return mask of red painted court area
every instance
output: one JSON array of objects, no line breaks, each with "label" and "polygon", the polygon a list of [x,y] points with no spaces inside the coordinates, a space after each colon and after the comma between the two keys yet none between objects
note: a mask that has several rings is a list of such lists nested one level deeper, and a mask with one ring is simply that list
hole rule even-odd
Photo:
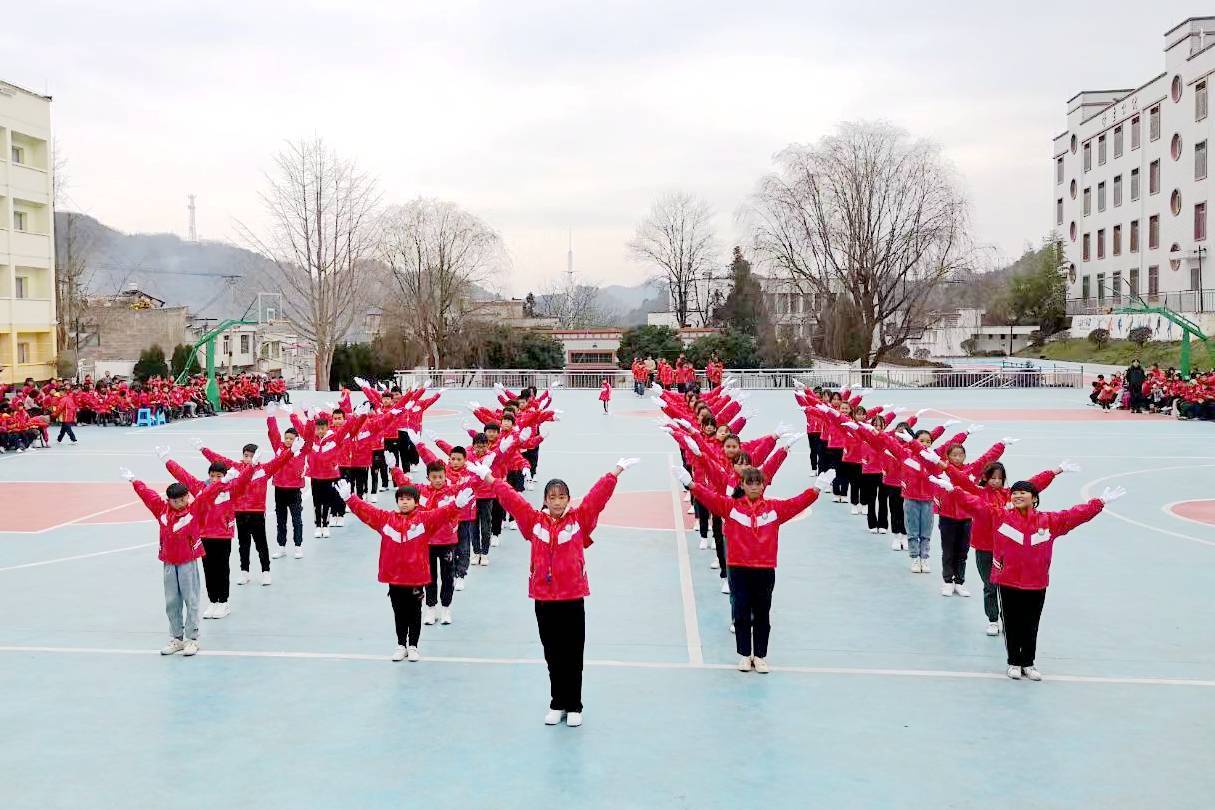
[{"label": "red painted court area", "polygon": [[1177,502],[1169,507],[1169,511],[1181,518],[1210,525],[1215,525],[1215,500],[1208,499]]},{"label": "red painted court area", "polygon": [[[241,411],[223,412],[220,414],[220,418],[234,419],[256,419],[264,422],[267,414],[264,409],[250,409]],[[431,418],[438,418],[454,416],[461,412],[457,410],[432,407],[426,411],[426,417]]]},{"label": "red painted court area", "polygon": [[[0,532],[39,532],[70,524],[90,524],[123,523],[150,519],[150,514],[138,499],[130,485],[122,483],[88,483],[69,482],[65,483],[0,483]],[[154,484],[153,489],[163,489],[164,484]]]},{"label": "red painted court area", "polygon": [[1097,408],[1082,407],[1073,409],[954,409],[947,411],[930,410],[928,415],[939,414],[941,418],[950,417],[983,423],[987,421],[1080,421],[1087,422],[1133,420],[1160,420],[1170,418],[1162,415],[1133,414],[1128,411],[1103,411]]}]

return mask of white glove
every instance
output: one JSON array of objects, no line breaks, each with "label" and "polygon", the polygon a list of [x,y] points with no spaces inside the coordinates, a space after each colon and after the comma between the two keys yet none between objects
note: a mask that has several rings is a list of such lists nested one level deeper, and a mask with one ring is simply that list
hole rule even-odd
[{"label": "white glove", "polygon": [[891,414],[898,414],[908,412],[909,408],[905,406],[896,406],[889,410]]},{"label": "white glove", "polygon": [[923,408],[916,411],[915,415],[917,418],[928,412],[933,409],[929,408]]},{"label": "white glove", "polygon": [[945,474],[939,474],[941,475],[929,477],[929,481],[946,492],[953,491],[955,488],[953,484]]},{"label": "white glove", "polygon": [[525,441],[529,440],[533,434],[533,430],[530,426],[523,428],[520,432],[520,440]]},{"label": "white glove", "polygon": [[1119,486],[1114,488],[1106,487],[1098,498],[1107,504],[1124,496],[1127,492],[1124,487]]},{"label": "white glove", "polygon": [[191,438],[189,441],[192,446],[197,450],[201,450],[205,443],[199,438]]},{"label": "white glove", "polygon": [[650,397],[650,400],[655,404],[661,408],[666,404],[661,398],[657,397]]},{"label": "white glove", "polygon": [[778,425],[776,432],[779,435],[784,435],[793,432],[793,427],[782,421]]},{"label": "white glove", "polygon": [[276,414],[278,410],[278,403],[272,401],[266,405],[265,410],[267,414],[272,416]]},{"label": "white glove", "polygon": [[554,389],[564,387],[564,382],[561,380],[557,380],[550,385],[550,389]]},{"label": "white glove", "polygon": [[732,388],[737,387],[738,383],[738,379],[731,377],[724,379],[722,386],[726,388]]},{"label": "white glove", "polygon": [[515,437],[509,435],[502,439],[499,446],[501,450],[505,451],[510,449],[514,445],[515,441]]},{"label": "white glove", "polygon": [[1079,472],[1081,471],[1081,466],[1068,460],[1064,460],[1059,463],[1057,468],[1060,473]]},{"label": "white glove", "polygon": [[335,488],[339,496],[343,501],[347,501],[352,495],[352,489],[349,481],[343,479],[335,482]]},{"label": "white glove", "polygon": [[970,424],[966,429],[966,433],[971,434],[976,433],[981,431],[986,427],[981,424]]},{"label": "white glove", "polygon": [[850,421],[843,422],[842,425],[844,428],[854,429],[858,428],[858,424],[854,421],[848,420]]},{"label": "white glove", "polygon": [[262,451],[260,447],[259,449],[255,450],[252,458],[250,463],[253,465],[257,465],[261,460],[262,456]]},{"label": "white glove", "polygon": [[554,415],[552,421],[557,422],[561,421],[561,418],[565,411],[556,409],[553,411]]},{"label": "white glove", "polygon": [[734,399],[740,402],[745,401],[751,397],[753,393],[752,391],[742,391],[735,396]]},{"label": "white glove", "polygon": [[135,481],[135,475],[129,468],[125,467],[119,467],[119,474],[121,478],[129,482]]},{"label": "white glove", "polygon": [[157,456],[162,460],[166,459],[170,454],[170,447],[166,446],[159,446],[159,445],[154,448],[154,450]]},{"label": "white glove", "polygon": [[496,391],[500,392],[504,392],[505,390],[504,386],[499,382],[495,382],[493,387]]},{"label": "white glove", "polygon": [[660,393],[664,390],[658,382],[653,382],[650,387],[653,391]]},{"label": "white glove", "polygon": [[699,457],[703,454],[696,442],[690,437],[684,435],[683,440],[685,445],[692,454]]},{"label": "white glove", "polygon": [[292,405],[287,403],[277,403],[277,409],[285,414],[289,415],[293,413],[294,409]]},{"label": "white glove", "polygon": [[816,477],[814,484],[814,488],[820,491],[822,491],[830,487],[836,477],[836,470],[832,469],[828,469]]},{"label": "white glove", "polygon": [[425,391],[430,381],[425,379],[421,381],[418,387],[418,390]]},{"label": "white glove", "polygon": [[240,471],[233,467],[228,469],[227,473],[222,477],[221,481],[224,483],[230,483],[240,476]]},{"label": "white glove", "polygon": [[479,409],[482,407],[480,403],[476,401],[469,401],[467,404],[470,410],[474,411]]},{"label": "white glove", "polygon": [[474,498],[473,490],[470,488],[466,488],[457,493],[454,502],[456,507],[462,509],[471,503]]},{"label": "white glove", "polygon": [[490,465],[485,463],[467,462],[465,466],[469,470],[480,479],[487,481],[492,477],[492,471]]},{"label": "white glove", "polygon": [[465,421],[461,423],[463,428],[468,431],[481,432],[481,428],[478,428],[468,421]]},{"label": "white glove", "polygon": [[686,469],[680,466],[672,466],[673,473],[678,481],[686,488],[690,488],[692,484],[692,478]]},{"label": "white glove", "polygon": [[331,413],[338,409],[337,402],[327,402],[324,406],[325,410]]},{"label": "white glove", "polygon": [[634,457],[632,458],[620,458],[616,465],[619,471],[623,472],[640,461],[640,459]]},{"label": "white glove", "polygon": [[881,404],[881,410],[888,412],[892,412],[896,409],[894,404]]},{"label": "white glove", "polygon": [[303,453],[304,447],[304,442],[297,438],[293,443],[290,449],[292,455],[298,457]]},{"label": "white glove", "polygon": [[797,443],[802,439],[806,438],[805,434],[788,433],[781,436],[778,445],[787,450]]},{"label": "white glove", "polygon": [[903,430],[901,430],[895,434],[897,438],[909,443],[913,441],[914,437],[910,434]]},{"label": "white glove", "polygon": [[394,454],[385,452],[385,462],[386,468],[390,469],[394,469],[398,466],[398,462],[396,457]]},{"label": "white glove", "polygon": [[739,414],[749,422],[754,420],[757,415],[756,411],[749,409],[745,409]]},{"label": "white glove", "polygon": [[930,450],[924,448],[919,455],[925,460],[934,465],[942,465],[942,458]]},{"label": "white glove", "polygon": [[354,381],[360,389],[367,388],[372,388],[371,384],[366,380],[360,377],[355,377]]},{"label": "white glove", "polygon": [[867,422],[859,423],[859,428],[865,429],[876,434],[879,430],[873,425]]},{"label": "white glove", "polygon": [[955,425],[960,424],[960,421],[955,419],[951,419],[944,422],[942,426],[945,427],[949,427]]},{"label": "white glove", "polygon": [[411,428],[406,430],[406,434],[416,446],[421,440],[421,436],[419,432]]},{"label": "white glove", "polygon": [[441,387],[434,392],[434,394],[441,397],[448,389],[447,387]]}]

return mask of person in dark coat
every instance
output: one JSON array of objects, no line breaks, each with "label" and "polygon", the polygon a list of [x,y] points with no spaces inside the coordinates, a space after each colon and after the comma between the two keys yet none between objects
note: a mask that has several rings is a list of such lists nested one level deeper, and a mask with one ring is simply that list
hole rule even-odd
[{"label": "person in dark coat", "polygon": [[1133,413],[1141,413],[1144,405],[1143,386],[1146,375],[1138,359],[1134,359],[1126,371],[1125,379],[1129,392],[1129,400],[1130,408]]}]

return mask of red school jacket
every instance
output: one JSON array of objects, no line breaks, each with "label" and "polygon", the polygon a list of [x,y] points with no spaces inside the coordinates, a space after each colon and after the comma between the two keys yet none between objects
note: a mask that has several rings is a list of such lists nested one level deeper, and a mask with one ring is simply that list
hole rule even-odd
[{"label": "red school jacket", "polygon": [[614,491],[617,481],[615,473],[607,473],[596,482],[578,505],[569,507],[560,519],[537,510],[502,480],[494,480],[494,492],[504,510],[513,516],[523,537],[531,545],[529,587],[529,597],[538,601],[564,601],[580,599],[590,595],[589,583],[585,569],[584,549],[592,544],[592,535],[601,513]]},{"label": "red school jacket", "polygon": [[414,587],[425,585],[431,581],[429,554],[430,535],[454,518],[456,510],[454,504],[430,510],[418,508],[409,513],[380,509],[353,495],[347,502],[352,512],[366,525],[378,533],[381,539],[378,569],[378,581],[387,584]]},{"label": "red school jacket", "polygon": [[200,451],[209,462],[219,462],[243,472],[246,468],[252,468],[248,485],[235,500],[234,512],[265,513],[267,488],[272,478],[286,465],[297,459],[290,451],[279,453],[268,462],[251,465],[242,460],[230,459],[203,446]]},{"label": "red school jacket", "polygon": [[1014,508],[997,509],[988,507],[993,512],[994,538],[992,581],[1003,586],[1026,590],[1045,590],[1049,584],[1049,572],[1055,540],[1098,515],[1104,507],[1104,502],[1098,498],[1068,509],[1054,512],[1041,512],[1031,509],[1024,515]]},{"label": "red school jacket", "polygon": [[140,481],[136,480],[131,482],[136,493],[156,519],[159,531],[159,546],[158,557],[161,562],[172,565],[182,565],[205,556],[201,538],[202,516],[211,509],[214,499],[223,489],[223,484],[208,484],[185,509],[178,510],[171,508],[167,500]]},{"label": "red school jacket", "polygon": [[[298,455],[288,453],[290,457],[283,466],[272,477],[272,483],[276,488],[287,489],[302,489],[305,485],[305,467],[309,453],[310,446],[302,436],[297,435],[296,443],[301,443],[302,449]],[[276,454],[282,453],[285,447],[275,416],[268,416],[267,421],[267,428],[268,438],[272,448]]]},{"label": "red school jacket", "polygon": [[[970,545],[977,551],[993,552],[995,543],[994,534],[997,525],[996,518],[1009,504],[1011,492],[1008,488],[999,488],[988,486],[980,486],[958,468],[951,465],[945,469],[954,485],[980,501],[971,500],[958,497],[958,501],[961,507],[972,519]],[[1056,476],[1055,470],[1045,470],[1028,479],[1041,492],[1051,484]]]},{"label": "red school jacket", "polygon": [[186,486],[196,499],[210,486],[219,487],[208,507],[196,513],[200,519],[199,536],[205,539],[222,539],[231,540],[235,526],[234,502],[243,495],[252,475],[253,467],[245,468],[236,479],[227,483],[221,482],[214,484],[196,478],[174,461],[170,460],[165,463],[168,470],[174,479]]},{"label": "red school jacket", "polygon": [[819,492],[814,486],[789,500],[769,500],[762,497],[752,502],[747,497],[731,498],[719,495],[694,482],[691,495],[713,514],[722,518],[726,544],[727,566],[735,567],[775,569],[777,565],[779,526],[799,514],[817,499]]}]

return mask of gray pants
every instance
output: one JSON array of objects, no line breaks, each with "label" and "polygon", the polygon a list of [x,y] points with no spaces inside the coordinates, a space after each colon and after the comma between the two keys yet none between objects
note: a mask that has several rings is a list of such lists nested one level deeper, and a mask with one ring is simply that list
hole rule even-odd
[{"label": "gray pants", "polygon": [[166,611],[169,620],[171,636],[177,639],[183,639],[183,629],[185,638],[197,640],[199,635],[200,581],[198,560],[179,565],[164,564],[164,583]]},{"label": "gray pants", "polygon": [[913,558],[928,559],[934,520],[932,501],[926,501],[908,499],[904,500],[904,511],[909,557]]}]

